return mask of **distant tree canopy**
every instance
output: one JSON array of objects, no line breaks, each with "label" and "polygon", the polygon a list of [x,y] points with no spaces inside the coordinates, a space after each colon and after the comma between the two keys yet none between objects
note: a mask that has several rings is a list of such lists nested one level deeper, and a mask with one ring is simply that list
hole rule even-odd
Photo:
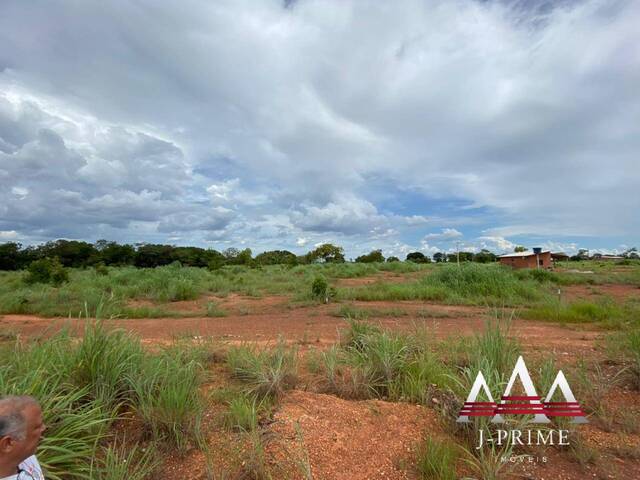
[{"label": "distant tree canopy", "polygon": [[447,262],[446,261],[446,254],[442,252],[436,252],[433,256],[433,261],[437,263]]},{"label": "distant tree canopy", "polygon": [[284,264],[293,265],[297,264],[298,260],[296,255],[289,251],[283,250],[276,250],[272,251],[266,251],[256,256],[254,260],[257,264],[262,265],[269,265]]},{"label": "distant tree canopy", "polygon": [[460,251],[462,252],[451,253],[447,254],[447,261],[450,262],[457,262],[459,258],[460,263],[461,262],[470,262],[474,260],[474,255],[472,252],[468,252]]},{"label": "distant tree canopy", "polygon": [[416,263],[430,263],[431,259],[420,252],[410,252],[406,257],[406,261],[410,261]]},{"label": "distant tree canopy", "polygon": [[514,248],[514,252],[517,253],[524,252],[528,250],[526,247],[522,246],[517,246]]},{"label": "distant tree canopy", "polygon": [[381,250],[377,249],[367,254],[359,256],[355,259],[355,262],[360,263],[367,263],[384,262],[385,260]]},{"label": "distant tree canopy", "polygon": [[480,263],[489,263],[497,261],[497,256],[493,253],[486,249],[482,249],[482,250],[474,255],[473,260],[474,261]]},{"label": "distant tree canopy", "polygon": [[343,248],[327,243],[320,246],[307,254],[306,256],[309,263],[319,262],[328,263],[342,263],[345,261]]},{"label": "distant tree canopy", "polygon": [[[184,266],[207,267],[213,270],[229,265],[243,265],[252,267],[266,265],[293,265],[311,263],[345,263],[344,248],[328,243],[321,245],[304,255],[298,256],[288,250],[275,250],[262,252],[254,258],[251,249],[228,248],[222,252],[198,247],[140,243],[135,245],[121,244],[114,241],[98,240],[93,244],[82,241],[60,239],[35,246],[24,247],[20,243],[12,242],[0,244],[0,270],[16,270],[28,268],[35,261],[45,259],[54,260],[59,263],[46,264],[53,271],[61,271],[60,268],[77,268],[132,265],[138,267],[152,268],[178,262]],[[478,253],[466,252],[459,252],[461,262],[473,261],[480,263],[488,263],[497,261],[497,256],[485,248]],[[379,248],[354,259],[359,263],[384,262],[385,258]],[[405,260],[416,263],[431,263],[431,258],[418,251],[408,253]],[[438,252],[433,255],[433,262],[457,262],[457,253],[448,253]],[[628,259],[638,259],[638,248],[630,248],[620,255]],[[589,260],[589,251],[582,249],[571,260]],[[400,261],[396,256],[390,256],[386,262]],[[41,262],[38,266],[46,265]]]}]

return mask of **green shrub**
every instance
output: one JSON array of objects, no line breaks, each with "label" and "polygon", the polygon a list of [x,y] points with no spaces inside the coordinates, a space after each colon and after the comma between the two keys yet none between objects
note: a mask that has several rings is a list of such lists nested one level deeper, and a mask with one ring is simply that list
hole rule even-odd
[{"label": "green shrub", "polygon": [[519,279],[524,280],[531,279],[541,283],[549,282],[550,283],[558,283],[559,279],[558,275],[548,270],[544,269],[522,269],[518,270],[515,270],[515,274]]},{"label": "green shrub", "polygon": [[313,280],[311,287],[311,293],[313,298],[321,300],[325,300],[328,297],[329,287],[327,280],[323,277],[319,276]]},{"label": "green shrub", "polygon": [[97,275],[105,276],[109,276],[109,271],[108,267],[106,267],[104,263],[100,263],[95,265],[94,270]]},{"label": "green shrub", "polygon": [[28,268],[28,272],[25,281],[27,284],[42,283],[51,283],[56,287],[69,280],[68,273],[57,258],[43,258],[45,259],[36,260],[31,263]]}]

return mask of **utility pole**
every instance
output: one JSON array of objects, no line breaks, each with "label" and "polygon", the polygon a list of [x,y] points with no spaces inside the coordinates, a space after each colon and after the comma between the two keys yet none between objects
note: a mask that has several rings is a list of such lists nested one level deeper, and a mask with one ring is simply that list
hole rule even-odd
[{"label": "utility pole", "polygon": [[460,256],[459,258],[460,251],[459,247],[459,243],[457,240],[456,244],[457,254],[457,264],[459,268],[460,266]]}]

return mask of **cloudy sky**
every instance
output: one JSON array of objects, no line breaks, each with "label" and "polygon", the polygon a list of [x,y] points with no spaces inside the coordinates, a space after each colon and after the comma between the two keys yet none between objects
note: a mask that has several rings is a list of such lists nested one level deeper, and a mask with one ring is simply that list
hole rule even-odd
[{"label": "cloudy sky", "polygon": [[640,243],[640,1],[481,1],[477,0],[335,1],[148,0],[114,1],[1,0],[0,5],[0,241],[35,243],[56,238],[160,242],[211,247],[248,246],[256,252],[275,248],[303,252],[326,240],[343,245],[351,257],[378,247],[386,254],[484,247],[500,252],[519,244],[573,251],[579,247],[614,250]]}]

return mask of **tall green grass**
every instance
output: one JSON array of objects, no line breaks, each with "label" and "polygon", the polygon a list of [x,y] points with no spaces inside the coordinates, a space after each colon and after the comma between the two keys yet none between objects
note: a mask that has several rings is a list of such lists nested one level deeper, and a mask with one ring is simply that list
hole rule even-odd
[{"label": "tall green grass", "polygon": [[[154,268],[108,267],[106,275],[94,269],[69,269],[69,282],[56,286],[45,284],[27,284],[25,272],[0,272],[0,313],[35,314],[46,316],[77,316],[86,310],[92,318],[99,307],[108,316],[147,317],[171,316],[171,311],[160,306],[171,302],[196,299],[205,294],[223,296],[233,293],[257,297],[266,294],[287,294],[301,300],[310,300],[311,285],[315,277],[324,276],[329,280],[365,276],[381,271],[390,271],[401,273],[420,271],[424,267],[408,263],[374,264],[346,264],[304,265],[292,267],[281,265],[252,268],[244,266],[227,266],[214,271],[193,267],[182,267],[178,264]],[[160,305],[134,306],[130,305],[131,300],[146,300]]]},{"label": "tall green grass", "polygon": [[0,394],[32,395],[40,402],[48,429],[37,453],[49,479],[93,478],[92,472],[101,465],[100,445],[108,440],[110,425],[126,411],[135,412],[149,429],[151,440],[182,448],[196,435],[197,422],[202,408],[199,399],[200,378],[198,365],[187,357],[177,355],[170,351],[154,354],[145,353],[137,338],[118,330],[108,330],[99,322],[87,323],[83,338],[79,340],[72,337],[65,331],[42,339],[5,345],[0,348]]},{"label": "tall green grass", "polygon": [[294,387],[297,382],[297,351],[293,348],[289,348],[281,341],[272,351],[260,350],[254,346],[244,345],[231,348],[227,353],[226,361],[234,377],[244,382],[251,393],[256,395],[260,398],[269,397],[278,397],[286,390]]},{"label": "tall green grass", "polygon": [[439,440],[428,436],[421,445],[417,453],[417,468],[422,480],[457,480],[456,465],[460,454],[459,447],[452,442]]},{"label": "tall green grass", "polygon": [[321,363],[325,381],[325,390],[349,398],[387,398],[398,400],[426,403],[433,386],[444,388],[450,384],[450,377],[454,372],[450,369],[430,350],[428,345],[412,335],[403,334],[383,330],[376,326],[363,321],[349,320],[349,326],[343,336],[342,346],[327,350],[321,354]]},{"label": "tall green grass", "polygon": [[630,327],[640,327],[640,304],[632,301],[623,302],[614,302],[610,297],[593,302],[581,300],[569,303],[562,302],[557,299],[551,299],[524,310],[520,315],[524,318],[552,321],[563,323],[597,323],[605,328],[618,329]]},{"label": "tall green grass", "polygon": [[460,265],[445,265],[434,268],[430,274],[415,282],[390,284],[386,283],[378,283],[356,288],[339,289],[338,298],[367,301],[386,300],[414,300],[437,301],[455,304],[500,305],[518,305],[543,299],[546,294],[537,280],[528,277],[522,278],[518,276],[511,269],[498,265],[490,265],[467,263]]}]

